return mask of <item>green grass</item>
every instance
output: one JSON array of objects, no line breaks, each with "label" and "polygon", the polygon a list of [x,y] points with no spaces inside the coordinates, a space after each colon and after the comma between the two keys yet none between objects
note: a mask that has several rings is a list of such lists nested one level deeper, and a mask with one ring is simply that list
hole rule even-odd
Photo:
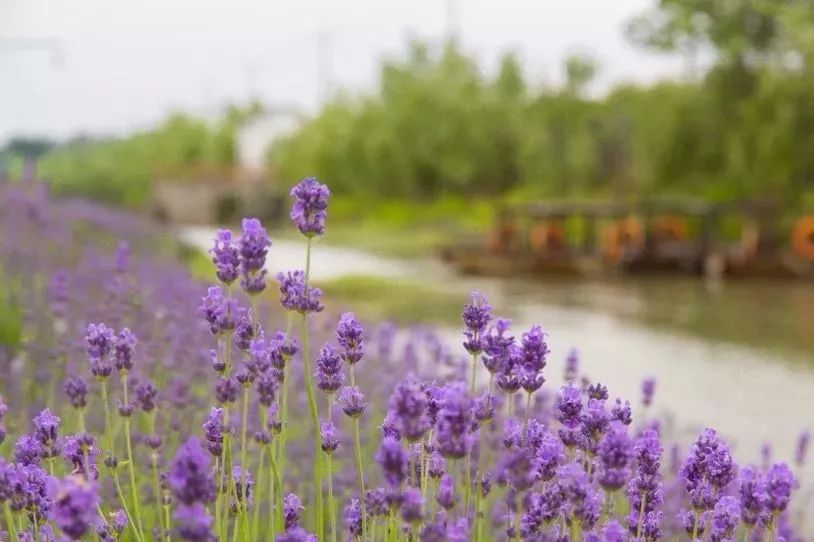
[{"label": "green grass", "polygon": [[350,307],[361,316],[370,320],[391,320],[403,324],[424,323],[447,324],[457,324],[460,320],[460,310],[469,298],[465,292],[452,293],[436,289],[412,282],[398,281],[377,277],[358,275],[348,275],[319,284],[324,292],[328,303],[335,307]]},{"label": "green grass", "polygon": [[468,200],[458,197],[445,197],[430,201],[423,201],[404,199],[364,199],[345,196],[335,196],[330,203],[326,242],[363,249],[384,256],[411,258],[432,256],[439,247],[452,236],[463,232],[481,232],[486,230],[493,220],[494,202],[487,200]]},{"label": "green grass", "polygon": [[8,347],[13,350],[17,348],[22,340],[23,326],[23,318],[20,301],[14,299],[14,286],[7,280],[3,279],[2,269],[0,269],[0,346]]}]

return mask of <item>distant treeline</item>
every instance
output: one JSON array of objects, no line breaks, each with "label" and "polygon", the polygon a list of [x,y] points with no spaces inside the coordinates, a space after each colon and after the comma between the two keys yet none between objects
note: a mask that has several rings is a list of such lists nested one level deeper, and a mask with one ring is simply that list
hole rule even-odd
[{"label": "distant treeline", "polygon": [[810,0],[703,2],[661,0],[653,13],[644,14],[627,28],[632,39],[645,46],[685,53],[701,51],[714,59],[705,73],[680,81],[663,82],[652,86],[621,85],[599,100],[587,96],[585,90],[596,69],[588,58],[570,58],[566,63],[567,82],[560,88],[539,88],[529,85],[515,56],[505,55],[496,74],[486,76],[475,61],[452,43],[434,54],[424,45],[414,43],[406,60],[384,62],[378,90],[367,96],[338,96],[299,131],[273,148],[270,157],[283,178],[293,181],[307,175],[321,176],[338,192],[391,196],[424,197],[442,194],[505,194],[560,197],[594,195],[617,197],[653,193],[691,194],[714,198],[770,196],[795,201],[814,190],[814,2]]},{"label": "distant treeline", "polygon": [[259,104],[251,104],[245,107],[230,107],[220,119],[211,122],[180,113],[173,114],[155,129],[120,138],[77,138],[70,142],[57,146],[39,158],[38,169],[41,176],[52,181],[56,193],[91,197],[112,203],[138,208],[149,202],[151,182],[159,176],[205,175],[209,174],[228,175],[237,160],[237,129],[246,119],[261,112]]},{"label": "distant treeline", "polygon": [[[573,57],[565,61],[566,82],[558,87],[530,85],[516,56],[506,54],[495,73],[489,74],[452,42],[437,50],[414,42],[404,60],[383,62],[378,89],[366,95],[338,95],[291,137],[278,142],[268,154],[276,176],[290,183],[312,174],[328,181],[334,191],[358,197],[431,198],[438,196],[579,197],[622,197],[655,194],[691,194],[713,199],[769,196],[781,202],[814,204],[814,0],[700,2],[681,0],[658,0],[655,9],[631,22],[627,30],[631,39],[645,47],[686,55],[698,52],[706,68],[692,77],[648,86],[623,85],[596,99],[586,92],[597,68],[589,58]],[[208,122],[178,113],[154,130],[116,139],[81,140],[49,150],[40,161],[40,172],[54,180],[57,192],[97,197],[136,207],[148,201],[150,184],[157,175],[204,169],[230,168],[236,160],[236,134],[241,122],[262,109],[255,103],[245,108],[232,108],[219,122]]]}]

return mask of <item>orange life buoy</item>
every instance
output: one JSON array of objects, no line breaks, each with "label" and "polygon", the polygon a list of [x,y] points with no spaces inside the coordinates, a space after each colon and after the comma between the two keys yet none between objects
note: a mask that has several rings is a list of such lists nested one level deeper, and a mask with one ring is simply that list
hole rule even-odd
[{"label": "orange life buoy", "polygon": [[814,262],[814,216],[809,215],[801,218],[795,223],[792,233],[792,246],[795,253],[800,257],[810,262]]},{"label": "orange life buoy", "polygon": [[654,238],[658,241],[679,241],[687,239],[689,230],[687,222],[684,217],[677,215],[662,215],[655,218],[653,223],[652,230]]},{"label": "orange life buoy", "polygon": [[502,222],[493,230],[487,235],[487,247],[490,252],[497,253],[504,252],[511,248],[514,242],[516,235],[516,225],[511,222]]},{"label": "orange life buoy", "polygon": [[644,245],[644,235],[642,226],[640,221],[634,217],[626,217],[610,224],[603,230],[603,250],[606,260],[613,262],[619,262],[625,254],[640,251]]},{"label": "orange life buoy", "polygon": [[533,252],[559,251],[565,248],[566,244],[566,235],[564,229],[559,221],[554,220],[539,222],[532,228],[529,241]]}]

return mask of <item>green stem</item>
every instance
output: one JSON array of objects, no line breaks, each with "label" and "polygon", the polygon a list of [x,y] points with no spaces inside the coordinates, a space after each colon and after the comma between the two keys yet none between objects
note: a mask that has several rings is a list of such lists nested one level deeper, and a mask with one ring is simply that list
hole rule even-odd
[{"label": "green stem", "polygon": [[[276,511],[277,521],[277,529],[282,531],[284,527],[283,506],[282,507],[283,497],[283,491],[280,471],[272,453],[269,457],[270,466],[272,471],[273,479],[276,482],[278,499],[279,504]],[[274,527],[272,527],[272,540],[274,536]]]},{"label": "green stem", "polygon": [[[130,483],[130,492],[135,515],[137,529],[143,538],[143,530],[140,507],[140,501],[138,497],[138,489],[136,484],[135,469],[135,459],[132,451],[130,417],[124,417],[126,443],[127,461]],[[121,380],[123,389],[124,405],[128,407],[128,375],[126,371],[121,374]]]},{"label": "green stem", "polygon": [[[264,456],[266,451],[267,446],[263,445],[260,451],[257,477],[255,486],[256,488],[254,498],[254,507],[251,532],[258,538],[259,530],[259,511],[261,507],[263,494],[264,490],[265,466]],[[271,502],[274,495],[270,492],[269,497],[269,501]],[[271,513],[268,520],[272,519]]]},{"label": "green stem", "polygon": [[78,408],[77,411],[78,421],[78,425],[80,433],[82,433],[86,432],[85,423],[84,408]]},{"label": "green stem", "polygon": [[165,504],[164,509],[164,521],[167,527],[166,535],[166,542],[170,542],[171,538],[170,533],[171,529],[170,506]]},{"label": "green stem", "polygon": [[528,428],[528,424],[531,417],[532,397],[532,392],[527,392],[527,397],[526,408],[525,415],[526,413],[525,426],[526,431]]},{"label": "green stem", "polygon": [[3,510],[8,533],[11,538],[13,542],[18,542],[17,530],[14,524],[14,521],[12,513],[7,501],[4,501],[3,506]]},{"label": "green stem", "polygon": [[101,388],[104,407],[105,423],[105,434],[108,446],[108,450],[111,455],[115,455],[113,440],[113,436],[110,412],[107,388],[107,381],[105,379],[101,381]]},{"label": "green stem", "polygon": [[314,434],[315,465],[314,466],[314,484],[316,500],[316,512],[317,522],[316,529],[319,539],[323,539],[321,525],[323,514],[322,477],[322,467],[321,446],[319,434],[319,423],[318,412],[314,392],[309,358],[307,320],[305,314],[303,314],[303,328],[302,332],[303,338],[303,365],[305,374],[306,388],[308,403]]},{"label": "green stem", "polygon": [[162,499],[158,466],[158,455],[154,450],[151,454],[151,462],[153,478],[153,489],[155,497],[155,504],[156,512],[158,516],[162,534],[166,537],[167,530],[167,526],[164,524],[162,510]]},{"label": "green stem", "polygon": [[[247,454],[247,436],[248,414],[249,392],[249,387],[244,387],[243,400],[241,436],[241,491],[242,495],[237,495],[238,512],[240,515],[244,525],[244,529],[248,532],[248,496],[247,479],[248,475]],[[251,533],[245,532],[245,537],[248,538]]]},{"label": "green stem", "polygon": [[[290,359],[287,359],[283,371],[283,377],[282,388],[280,398],[280,414],[281,430],[277,447],[278,454],[277,459],[282,472],[285,472],[286,452],[287,427],[288,423],[288,383],[290,379]],[[290,338],[293,312],[289,311],[287,315],[286,338]]]},{"label": "green stem", "polygon": [[353,423],[354,443],[356,463],[359,478],[360,498],[360,502],[362,510],[362,516],[363,520],[362,525],[362,537],[364,537],[365,527],[365,523],[364,518],[366,517],[365,508],[365,493],[364,472],[362,460],[360,434],[358,418],[353,418]]},{"label": "green stem", "polygon": [[333,496],[333,492],[331,454],[326,454],[326,469],[328,481],[328,499],[327,503],[330,525],[331,523],[331,538],[333,542],[337,542],[337,525],[334,511]]},{"label": "green stem", "polygon": [[[101,379],[101,388],[104,408],[105,426],[105,434],[108,445],[108,449],[111,456],[115,455],[110,411],[107,388],[107,379]],[[117,491],[117,495],[128,519],[128,525],[132,528],[137,541],[141,542],[142,538],[135,522],[134,522],[119,482],[117,473],[115,469],[111,469],[111,474]]]},{"label": "green stem", "polygon": [[118,497],[122,505],[122,507],[128,520],[128,524],[132,530],[137,541],[141,542],[143,539],[134,522],[132,516],[126,503],[126,500],[118,478],[117,473],[113,470],[112,474]]},{"label": "green stem", "polygon": [[[224,471],[221,476],[226,480],[225,489],[222,495],[222,523],[220,535],[220,540],[226,540],[228,535],[229,513],[231,490],[233,483],[232,477],[231,448],[231,433],[227,432],[224,436],[223,461]],[[230,415],[228,405],[224,405],[224,423],[225,427],[229,427],[230,421]]]},{"label": "green stem", "polygon": [[[644,513],[647,497],[646,493],[642,492],[641,497],[641,501],[639,510],[639,514],[637,526],[636,536],[638,539],[641,535],[641,531],[643,523],[644,517]],[[697,539],[697,516],[694,522],[693,535],[693,540]]]},{"label": "green stem", "polygon": [[478,355],[473,353],[472,358],[471,381],[470,388],[470,392],[472,396],[474,396],[476,387],[476,377],[477,363]]}]

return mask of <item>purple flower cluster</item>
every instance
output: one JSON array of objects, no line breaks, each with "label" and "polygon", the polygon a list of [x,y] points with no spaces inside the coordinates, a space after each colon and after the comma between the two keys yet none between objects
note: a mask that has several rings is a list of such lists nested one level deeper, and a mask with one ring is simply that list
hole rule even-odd
[{"label": "purple flower cluster", "polygon": [[307,237],[319,236],[325,232],[325,222],[327,215],[328,199],[331,191],[314,177],[308,177],[292,188],[290,195],[295,199],[290,215],[300,232]]},{"label": "purple flower cluster", "polygon": [[[648,542],[691,538],[714,541],[802,539],[795,529],[804,513],[796,501],[803,467],[811,437],[804,431],[788,464],[772,460],[784,447],[774,446],[761,467],[737,467],[731,449],[714,429],[701,432],[682,464],[681,445],[671,439],[674,428],[650,408],[636,409],[581,371],[575,351],[564,360],[565,384],[557,390],[542,375],[552,364],[548,338],[539,325],[514,333],[508,320],[496,317],[486,298],[475,293],[463,310],[463,348],[451,348],[444,332],[420,325],[403,331],[390,322],[380,323],[368,337],[354,313],[314,315],[323,310],[321,294],[300,270],[280,275],[280,306],[261,293],[270,241],[259,220],[245,219],[239,238],[227,230],[218,231],[211,253],[220,285],[205,289],[179,266],[150,250],[157,232],[144,227],[143,220],[93,206],[38,198],[39,213],[23,213],[0,197],[0,226],[15,233],[0,239],[0,263],[32,310],[25,314],[26,338],[18,358],[2,359],[5,401],[0,398],[0,444],[7,426],[16,433],[0,462],[0,504],[12,516],[0,538],[23,541],[104,540],[265,540],[292,541],[388,539],[459,542],[481,540]],[[324,233],[329,191],[309,178],[293,189],[292,219],[308,239]],[[642,382],[642,408],[653,405],[655,380]],[[90,243],[76,221],[89,222],[103,242]],[[468,372],[482,363],[489,384]],[[27,245],[13,242],[33,231]],[[107,379],[115,369],[122,384]],[[110,417],[118,403],[123,418]],[[315,411],[316,425],[303,421]],[[76,361],[88,357],[91,370]],[[51,284],[44,294],[37,284]]]}]

